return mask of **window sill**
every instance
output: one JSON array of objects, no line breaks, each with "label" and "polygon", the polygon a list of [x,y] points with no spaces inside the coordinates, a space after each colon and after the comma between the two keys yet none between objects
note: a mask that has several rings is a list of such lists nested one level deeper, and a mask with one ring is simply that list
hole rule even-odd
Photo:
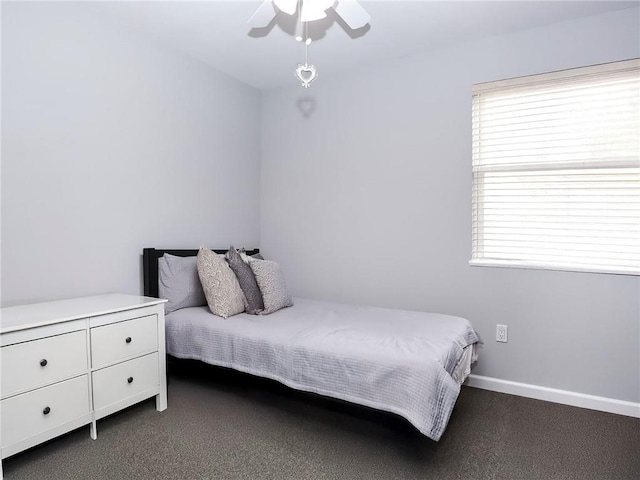
[{"label": "window sill", "polygon": [[470,266],[508,268],[547,270],[573,272],[585,273],[608,274],[634,276],[640,276],[640,269],[617,269],[592,266],[594,267],[570,266],[537,264],[507,260],[473,259],[468,262]]}]

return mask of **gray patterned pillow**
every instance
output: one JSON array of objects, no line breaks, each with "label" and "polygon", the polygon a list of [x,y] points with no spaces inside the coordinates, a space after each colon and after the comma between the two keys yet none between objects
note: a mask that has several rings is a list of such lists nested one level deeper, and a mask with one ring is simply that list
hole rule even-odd
[{"label": "gray patterned pillow", "polygon": [[269,314],[285,307],[292,306],[293,302],[288,293],[283,272],[278,264],[272,261],[251,259],[249,264],[254,274],[262,295],[264,303],[263,315]]},{"label": "gray patterned pillow", "polygon": [[197,257],[197,268],[209,309],[214,314],[224,318],[243,312],[245,308],[245,299],[235,274],[231,269],[223,257],[208,249],[200,247]]},{"label": "gray patterned pillow", "polygon": [[158,291],[159,297],[169,300],[165,305],[165,313],[168,314],[176,310],[187,307],[202,306],[207,304],[204,293],[198,274],[196,257],[181,257],[168,254],[164,254],[158,261]]},{"label": "gray patterned pillow", "polygon": [[259,314],[264,308],[263,299],[254,274],[250,266],[244,262],[239,252],[231,245],[225,257],[229,265],[236,276],[243,293],[246,300],[246,312],[250,314]]}]

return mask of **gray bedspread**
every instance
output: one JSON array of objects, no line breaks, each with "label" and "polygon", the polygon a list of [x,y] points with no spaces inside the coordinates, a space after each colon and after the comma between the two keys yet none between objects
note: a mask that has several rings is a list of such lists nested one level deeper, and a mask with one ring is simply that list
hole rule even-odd
[{"label": "gray bedspread", "polygon": [[179,358],[195,359],[276,380],[292,388],[312,392],[395,413],[405,418],[426,436],[437,441],[444,432],[461,387],[451,376],[464,348],[480,340],[467,319],[446,315],[358,306],[295,298],[295,305],[266,316],[242,314],[225,319],[215,316],[205,307],[195,307],[178,310],[166,316],[167,350],[169,354]]}]

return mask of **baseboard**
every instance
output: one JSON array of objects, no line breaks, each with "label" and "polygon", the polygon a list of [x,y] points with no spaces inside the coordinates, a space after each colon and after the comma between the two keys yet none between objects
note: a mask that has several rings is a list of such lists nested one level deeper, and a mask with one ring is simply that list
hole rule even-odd
[{"label": "baseboard", "polygon": [[510,381],[472,374],[468,378],[466,385],[477,388],[503,393],[546,401],[617,414],[633,417],[640,418],[640,403],[626,401],[556,389],[534,385]]}]

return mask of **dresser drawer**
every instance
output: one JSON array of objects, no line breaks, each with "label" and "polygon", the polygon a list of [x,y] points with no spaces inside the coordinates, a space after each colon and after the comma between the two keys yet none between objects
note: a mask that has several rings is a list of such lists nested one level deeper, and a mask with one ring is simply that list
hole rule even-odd
[{"label": "dresser drawer", "polygon": [[62,425],[90,413],[88,375],[81,376],[6,399],[2,400],[2,417],[1,421],[2,437],[2,448]]},{"label": "dresser drawer", "polygon": [[157,315],[151,315],[143,317],[98,327],[91,328],[91,355],[93,368],[97,368],[158,349]]},{"label": "dresser drawer", "polygon": [[93,393],[94,409],[98,410],[159,385],[159,357],[157,352],[93,372]]},{"label": "dresser drawer", "polygon": [[0,349],[1,361],[1,392],[3,398],[13,394],[87,372],[87,353],[86,330],[74,332],[7,346]]}]

